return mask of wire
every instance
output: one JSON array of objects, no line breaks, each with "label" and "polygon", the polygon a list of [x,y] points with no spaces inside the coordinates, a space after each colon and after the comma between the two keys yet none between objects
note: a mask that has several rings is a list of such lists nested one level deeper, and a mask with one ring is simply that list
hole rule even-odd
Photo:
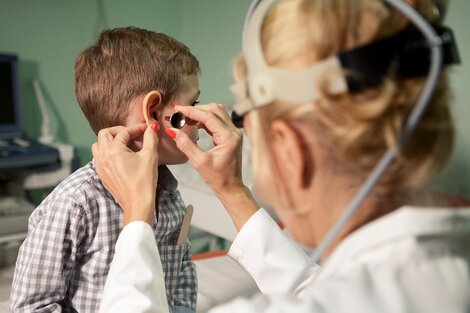
[{"label": "wire", "polygon": [[[416,11],[402,0],[384,0],[389,4],[399,11],[411,21],[423,34],[426,38],[430,46],[431,54],[431,64],[427,80],[415,107],[406,121],[404,129],[398,140],[398,148],[401,148],[417,125],[428,106],[438,81],[442,66],[442,53],[441,40],[429,23]],[[328,249],[340,232],[355,213],[382,176],[395,159],[395,155],[394,151],[389,149],[383,156],[345,210],[339,219],[327,234],[320,244],[310,256],[306,266],[297,277],[289,290],[289,294],[294,294],[295,290],[305,279],[307,274],[315,264],[318,264],[321,257]]]},{"label": "wire", "polygon": [[244,33],[247,30],[248,26],[248,24],[254,11],[260,2],[262,0],[253,0],[250,5],[247,13],[245,17],[244,25],[243,30]]}]

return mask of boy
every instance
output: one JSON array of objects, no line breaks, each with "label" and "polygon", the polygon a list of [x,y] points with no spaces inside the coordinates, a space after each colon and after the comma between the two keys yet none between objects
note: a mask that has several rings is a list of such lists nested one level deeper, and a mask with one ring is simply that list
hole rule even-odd
[{"label": "boy", "polygon": [[[114,247],[123,224],[121,209],[99,179],[92,161],[67,178],[38,206],[29,219],[29,233],[19,252],[11,294],[11,312],[97,312],[103,288],[114,252]],[[198,61],[183,44],[163,34],[136,28],[130,27],[104,31],[96,43],[78,55],[75,66],[75,82],[77,100],[96,135],[100,129],[115,125],[151,124],[157,122],[161,125],[170,127],[165,118],[173,113],[173,104],[195,105],[199,96],[198,75],[200,70]],[[188,241],[182,244],[176,244],[185,210],[185,206],[177,189],[177,182],[165,165],[185,163],[187,159],[176,147],[172,139],[160,127],[158,151],[159,158],[156,217],[153,226],[164,269],[169,307],[175,312],[195,312],[197,291],[195,267],[190,258],[190,245]],[[197,141],[197,127],[186,126],[182,129]],[[142,143],[140,139],[134,148],[139,149]]]}]

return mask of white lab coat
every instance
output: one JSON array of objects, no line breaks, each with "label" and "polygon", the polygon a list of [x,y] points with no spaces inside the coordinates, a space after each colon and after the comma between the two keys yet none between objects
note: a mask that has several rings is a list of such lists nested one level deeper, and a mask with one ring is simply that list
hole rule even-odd
[{"label": "white lab coat", "polygon": [[[312,269],[312,273],[297,291],[296,298],[283,295],[299,270],[303,267],[307,259],[303,252],[290,242],[265,211],[261,209],[242,228],[231,248],[230,255],[242,265],[253,277],[264,295],[249,299],[238,299],[212,310],[211,313],[244,312],[358,312],[362,313],[375,312],[470,312],[470,208],[457,210],[430,208],[403,207],[355,231],[342,241],[320,269]],[[162,269],[151,228],[143,222],[134,222],[124,228],[116,246],[116,252],[104,291],[100,312],[138,313],[145,312],[168,312],[165,295]]]}]

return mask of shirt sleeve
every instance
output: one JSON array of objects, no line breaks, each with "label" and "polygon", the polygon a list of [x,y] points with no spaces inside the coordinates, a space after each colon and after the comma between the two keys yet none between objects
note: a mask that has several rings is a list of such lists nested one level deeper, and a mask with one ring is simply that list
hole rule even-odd
[{"label": "shirt sleeve", "polygon": [[[230,248],[229,255],[248,271],[255,281],[262,293],[266,295],[274,295],[285,294],[293,283],[298,274],[307,266],[308,260],[307,254],[281,230],[275,222],[264,209],[260,209],[247,221],[238,234]],[[317,268],[313,268],[311,275],[315,275]]]},{"label": "shirt sleeve", "polygon": [[43,313],[54,312],[62,312],[62,306],[67,292],[70,279],[77,260],[78,251],[86,230],[83,211],[69,199],[57,199],[52,202],[45,203],[34,218],[38,219],[36,223],[31,223],[28,235],[20,249],[16,264],[10,297],[11,305],[11,312],[39,312]]},{"label": "shirt sleeve", "polygon": [[150,225],[144,222],[132,222],[123,228],[116,244],[115,253],[103,292],[99,313],[169,313],[166,294],[163,270],[154,235]]},{"label": "shirt sleeve", "polygon": [[195,264],[192,262],[190,250],[191,250],[191,246],[188,240],[185,245],[186,250],[183,258],[181,270],[179,274],[177,287],[175,291],[174,306],[174,310],[179,307],[183,307],[189,309],[194,313],[196,309],[197,293],[197,278]]}]

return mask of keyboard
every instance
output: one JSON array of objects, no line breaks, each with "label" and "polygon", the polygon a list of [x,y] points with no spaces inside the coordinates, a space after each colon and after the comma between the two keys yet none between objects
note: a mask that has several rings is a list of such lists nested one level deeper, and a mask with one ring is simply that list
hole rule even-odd
[{"label": "keyboard", "polygon": [[0,171],[12,171],[20,169],[32,169],[37,167],[50,166],[59,166],[60,164],[59,153],[57,149],[37,142],[33,142],[19,137],[12,137],[14,138],[0,139]]}]

